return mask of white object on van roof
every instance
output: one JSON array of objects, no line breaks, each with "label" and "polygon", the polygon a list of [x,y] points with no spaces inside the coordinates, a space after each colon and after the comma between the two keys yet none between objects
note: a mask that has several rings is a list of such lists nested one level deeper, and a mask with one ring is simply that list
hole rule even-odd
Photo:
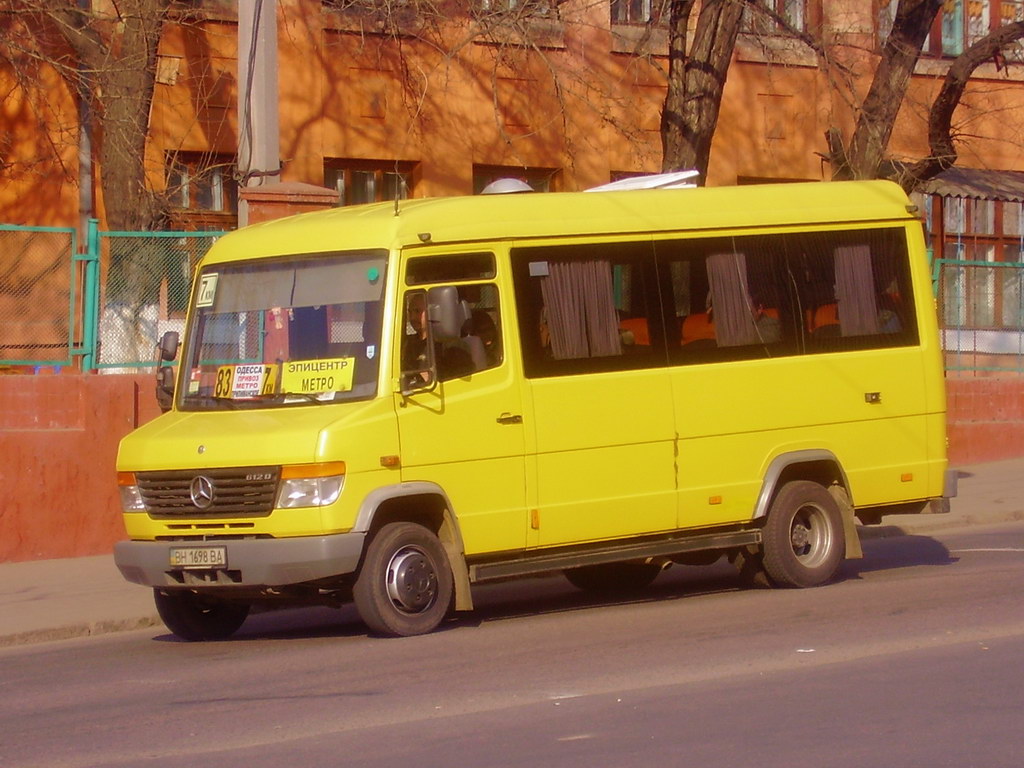
[{"label": "white object on van roof", "polygon": [[604,191],[618,191],[642,189],[671,189],[694,188],[698,185],[692,180],[700,175],[698,170],[687,170],[674,172],[631,177],[624,178],[617,181],[583,190],[587,192]]},{"label": "white object on van roof", "polygon": [[520,179],[514,178],[500,178],[491,182],[482,189],[481,194],[503,194],[527,192],[534,192],[533,188],[526,182]]}]

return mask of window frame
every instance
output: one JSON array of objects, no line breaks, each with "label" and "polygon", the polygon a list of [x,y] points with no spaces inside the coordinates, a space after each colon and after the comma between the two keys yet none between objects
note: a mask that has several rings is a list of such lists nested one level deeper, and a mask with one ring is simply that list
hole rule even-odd
[{"label": "window frame", "polygon": [[[944,6],[940,8],[922,48],[922,55],[931,58],[953,59],[960,55],[973,44],[1006,24],[1024,20],[1024,0],[948,0],[954,7],[954,14],[959,14],[959,20],[954,15],[952,19]],[[1005,60],[1018,62],[1024,61],[1024,45],[1019,41],[1002,53]],[[972,5],[984,8],[984,20],[973,28],[969,10]],[[878,18],[880,47],[885,41],[882,32],[881,8],[886,6],[881,6]],[[890,6],[895,10],[895,0],[891,0]],[[888,17],[890,28],[892,16]]]},{"label": "window frame", "polygon": [[[418,163],[414,161],[402,161],[325,158],[323,162],[324,178],[324,186],[336,190],[339,197],[337,205],[341,207],[377,202],[409,199],[413,196]],[[354,180],[357,174],[372,177],[373,200],[346,201],[353,196],[350,191],[356,188]],[[398,179],[397,188],[401,192],[397,196],[389,194],[388,178],[393,176]]]},{"label": "window frame", "polygon": [[[233,155],[219,153],[178,151],[167,153],[165,161],[165,193],[171,205],[171,216],[177,221],[184,222],[189,230],[219,230],[229,228],[237,222],[239,185],[235,175],[235,159]],[[200,195],[206,190],[199,186],[209,178],[210,205],[199,205]]]}]

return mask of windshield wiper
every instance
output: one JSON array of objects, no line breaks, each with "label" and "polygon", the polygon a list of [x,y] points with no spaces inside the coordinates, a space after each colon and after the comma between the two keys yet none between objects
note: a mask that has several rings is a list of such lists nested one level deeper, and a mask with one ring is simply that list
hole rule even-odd
[{"label": "windshield wiper", "polygon": [[279,399],[283,402],[288,397],[302,398],[310,402],[322,405],[333,401],[334,397],[333,392],[330,399],[321,399],[319,396],[326,393],[285,392],[262,394],[254,396],[250,399],[258,400]]}]

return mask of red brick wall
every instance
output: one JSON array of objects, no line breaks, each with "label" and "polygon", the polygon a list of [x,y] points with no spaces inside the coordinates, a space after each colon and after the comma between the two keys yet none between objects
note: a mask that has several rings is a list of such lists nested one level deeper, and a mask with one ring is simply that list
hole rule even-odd
[{"label": "red brick wall", "polygon": [[979,377],[975,378],[947,378],[947,428],[950,462],[955,466],[1024,456],[1024,377]]},{"label": "red brick wall", "polygon": [[116,451],[120,437],[159,413],[154,397],[154,375],[73,375],[0,375],[0,486],[3,490],[3,502],[0,506],[0,562],[83,556],[110,552],[114,542],[124,537],[115,474]]}]

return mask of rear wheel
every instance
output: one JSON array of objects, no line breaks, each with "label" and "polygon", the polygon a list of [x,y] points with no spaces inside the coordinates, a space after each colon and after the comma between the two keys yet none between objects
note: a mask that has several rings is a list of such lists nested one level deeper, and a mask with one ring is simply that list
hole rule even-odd
[{"label": "rear wheel", "polygon": [[247,603],[227,602],[186,590],[162,590],[158,588],[153,591],[157,611],[166,627],[173,633],[184,640],[191,641],[217,640],[229,637],[239,629],[248,615],[250,607]]},{"label": "rear wheel", "polygon": [[821,485],[808,481],[793,481],[785,484],[772,503],[763,532],[763,566],[773,583],[781,586],[802,587],[816,586],[832,579],[840,566],[845,550],[844,528],[841,513],[832,495]]},{"label": "rear wheel", "polygon": [[373,633],[392,636],[409,636],[427,633],[436,628],[447,614],[452,602],[454,592],[452,572],[442,544],[434,534],[422,526],[407,521],[384,525],[371,540],[353,589],[354,602],[363,620]]},{"label": "rear wheel", "polygon": [[564,575],[571,584],[581,590],[591,592],[607,592],[639,590],[649,586],[661,571],[661,565],[654,563],[619,562],[586,566],[565,570]]}]

